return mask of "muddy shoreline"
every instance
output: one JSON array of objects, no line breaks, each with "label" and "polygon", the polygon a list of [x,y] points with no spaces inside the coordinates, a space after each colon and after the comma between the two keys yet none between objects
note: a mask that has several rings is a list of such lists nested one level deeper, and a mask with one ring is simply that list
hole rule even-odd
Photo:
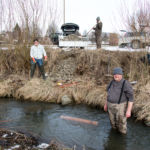
[{"label": "muddy shoreline", "polygon": [[5,129],[1,129],[0,127],[0,149],[2,149],[2,150],[7,148],[7,149],[24,150],[24,149],[31,150],[37,150],[41,149],[48,150],[72,150],[72,149],[65,146],[61,143],[55,140],[52,140],[47,143],[41,142],[41,140],[40,138],[36,136],[31,133],[24,133],[21,131],[16,131]]}]

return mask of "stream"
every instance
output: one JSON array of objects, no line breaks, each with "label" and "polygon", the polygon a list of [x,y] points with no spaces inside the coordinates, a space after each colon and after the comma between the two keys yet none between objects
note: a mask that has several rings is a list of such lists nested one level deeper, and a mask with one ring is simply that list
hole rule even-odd
[{"label": "stream", "polygon": [[[67,146],[71,148],[76,145],[76,150],[83,150],[81,149],[90,150],[150,150],[150,127],[146,126],[140,122],[135,122],[135,119],[132,118],[128,119],[128,131],[127,135],[123,135],[111,129],[110,123],[109,121],[108,114],[101,110],[84,105],[73,105],[63,106],[56,104],[44,103],[40,102],[18,101],[11,99],[4,99],[0,98],[0,128],[7,128],[7,129],[31,133],[41,138],[44,142],[48,143],[54,139]],[[87,124],[68,120],[61,119],[60,117],[61,115],[81,118],[99,122],[98,125]]]}]

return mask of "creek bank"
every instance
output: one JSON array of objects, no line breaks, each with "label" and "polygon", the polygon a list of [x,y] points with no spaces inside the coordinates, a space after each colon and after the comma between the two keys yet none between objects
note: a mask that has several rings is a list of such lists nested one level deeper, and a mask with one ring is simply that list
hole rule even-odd
[{"label": "creek bank", "polygon": [[[32,80],[24,79],[26,78],[21,78],[21,76],[13,76],[11,75],[8,79],[1,82],[0,83],[0,97],[12,97],[18,100],[24,100],[37,101],[55,103],[65,105],[67,105],[71,103],[78,104],[86,104],[91,106],[95,106],[101,108],[103,108],[106,98],[107,92],[106,94],[105,88],[106,90],[106,85],[100,86],[95,84],[94,81],[90,80],[86,81],[82,79],[76,84],[67,84],[68,86],[64,86],[60,85],[55,82],[51,81],[49,77],[48,77],[46,81],[42,81],[44,80],[37,78],[33,78]],[[150,120],[150,103],[149,99],[150,93],[149,89],[149,84],[146,85],[139,89],[138,85],[134,86],[135,96],[135,100],[132,113],[137,119],[138,120],[143,120],[147,126],[149,126]],[[65,85],[66,83],[61,83]]]},{"label": "creek bank", "polygon": [[92,50],[93,51],[79,50],[74,50],[69,51],[46,49],[49,60],[45,65],[45,69],[48,76],[47,80],[43,81],[42,79],[36,78],[38,75],[37,69],[35,73],[35,78],[29,81],[30,60],[29,53],[29,49],[22,48],[21,52],[19,46],[17,50],[4,52],[0,56],[1,57],[0,62],[0,97],[13,97],[19,100],[26,100],[48,102],[54,103],[63,104],[64,97],[67,97],[67,103],[72,103],[79,104],[81,103],[93,106],[97,106],[103,108],[106,98],[106,86],[112,79],[111,72],[113,68],[119,66],[123,68],[124,72],[124,76],[126,80],[133,81],[138,81],[138,83],[133,86],[135,94],[135,100],[133,109],[132,114],[139,120],[143,120],[148,126],[150,123],[150,102],[149,98],[150,94],[150,76],[149,78],[150,67],[142,62],[140,58],[144,56],[144,52],[116,52]]}]

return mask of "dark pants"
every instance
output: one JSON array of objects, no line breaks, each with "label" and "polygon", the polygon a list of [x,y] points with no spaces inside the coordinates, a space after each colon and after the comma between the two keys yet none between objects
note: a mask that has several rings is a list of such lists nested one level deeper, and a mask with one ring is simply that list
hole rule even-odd
[{"label": "dark pants", "polygon": [[33,78],[36,67],[37,64],[39,69],[39,70],[44,80],[46,79],[45,74],[44,68],[43,61],[42,59],[34,59],[36,60],[35,64],[32,59],[31,61],[31,70],[30,77]]},{"label": "dark pants", "polygon": [[101,48],[101,35],[96,35],[95,39],[96,37],[96,43],[97,49]]}]

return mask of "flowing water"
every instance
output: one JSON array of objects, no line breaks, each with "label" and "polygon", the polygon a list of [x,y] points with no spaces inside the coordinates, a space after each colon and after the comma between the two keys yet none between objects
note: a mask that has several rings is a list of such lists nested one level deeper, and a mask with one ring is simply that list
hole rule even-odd
[{"label": "flowing water", "polygon": [[[135,122],[134,119],[128,119],[128,135],[122,135],[112,130],[110,124],[107,113],[105,113],[101,110],[93,108],[83,105],[79,105],[63,106],[54,104],[46,103],[18,101],[11,99],[0,99],[0,126],[2,128],[6,128],[14,130],[17,130],[25,132],[29,132],[37,136],[42,138],[46,143],[53,139],[59,141],[68,147],[72,147],[76,144],[76,150],[83,150],[81,149],[90,150],[150,150],[150,127],[146,127],[146,126],[139,122]],[[61,115],[65,115],[75,117],[82,118],[95,121],[98,121],[98,126],[87,124],[66,120],[60,118]],[[1,122],[5,120],[7,122]]]}]

